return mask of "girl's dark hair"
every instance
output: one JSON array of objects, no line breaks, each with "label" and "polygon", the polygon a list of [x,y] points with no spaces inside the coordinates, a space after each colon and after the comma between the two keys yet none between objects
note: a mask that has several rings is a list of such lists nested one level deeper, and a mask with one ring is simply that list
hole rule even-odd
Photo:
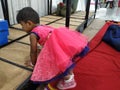
[{"label": "girl's dark hair", "polygon": [[20,21],[27,22],[29,20],[36,24],[40,23],[40,19],[38,14],[35,10],[30,7],[26,7],[22,9],[18,12],[18,13],[16,18],[18,23],[22,22]]}]

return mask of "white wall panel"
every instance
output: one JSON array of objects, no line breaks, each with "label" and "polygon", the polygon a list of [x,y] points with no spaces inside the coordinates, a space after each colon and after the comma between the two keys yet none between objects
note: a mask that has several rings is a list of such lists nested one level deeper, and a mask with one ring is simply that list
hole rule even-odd
[{"label": "white wall panel", "polygon": [[88,0],[78,0],[77,11],[81,11],[79,10],[84,11],[85,11],[86,7],[86,1]]},{"label": "white wall panel", "polygon": [[47,8],[48,4],[47,6],[47,0],[8,0],[9,14],[10,22],[11,26],[12,24],[16,24],[17,23],[16,20],[16,16],[19,10],[24,7],[29,6],[36,10],[38,12],[39,16],[43,16],[47,14]]},{"label": "white wall panel", "polygon": [[1,1],[0,2],[0,19],[4,19],[2,8]]},{"label": "white wall panel", "polygon": [[47,5],[47,0],[31,0],[31,7],[35,9],[39,14],[41,16],[47,15],[48,11],[47,9],[48,3]]},{"label": "white wall panel", "polygon": [[16,20],[16,16],[19,10],[24,7],[29,6],[30,6],[28,0],[8,0],[8,5],[9,9],[8,7],[9,12],[10,24],[14,24],[17,23]]}]

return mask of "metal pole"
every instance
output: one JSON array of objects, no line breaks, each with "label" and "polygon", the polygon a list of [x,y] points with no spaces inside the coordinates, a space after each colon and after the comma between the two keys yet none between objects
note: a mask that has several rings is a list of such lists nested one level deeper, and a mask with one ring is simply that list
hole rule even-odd
[{"label": "metal pole", "polygon": [[3,11],[4,19],[8,21],[9,27],[10,25],[9,16],[8,9],[8,5],[7,0],[1,0],[1,3]]},{"label": "metal pole", "polygon": [[97,9],[98,1],[99,0],[95,0],[95,11],[94,14],[95,12],[94,17],[95,19]]},{"label": "metal pole", "polygon": [[70,22],[70,18],[71,8],[71,0],[67,0],[66,5],[66,24],[65,22],[66,27],[69,27]]},{"label": "metal pole", "polygon": [[52,0],[50,0],[50,14],[52,14]]},{"label": "metal pole", "polygon": [[87,0],[86,9],[86,14],[85,18],[86,22],[84,26],[85,29],[87,26],[88,19],[89,15],[89,11],[90,5],[91,0]]},{"label": "metal pole", "polygon": [[50,4],[49,0],[47,0],[48,4],[48,15],[50,14],[49,8],[50,10],[50,6],[49,3]]}]

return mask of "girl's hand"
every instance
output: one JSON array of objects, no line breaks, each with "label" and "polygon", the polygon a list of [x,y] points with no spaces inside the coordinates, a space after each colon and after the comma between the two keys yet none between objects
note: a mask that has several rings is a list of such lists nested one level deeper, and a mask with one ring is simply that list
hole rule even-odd
[{"label": "girl's hand", "polygon": [[28,66],[33,68],[34,66],[31,61],[32,60],[26,60],[24,64],[27,66]]}]

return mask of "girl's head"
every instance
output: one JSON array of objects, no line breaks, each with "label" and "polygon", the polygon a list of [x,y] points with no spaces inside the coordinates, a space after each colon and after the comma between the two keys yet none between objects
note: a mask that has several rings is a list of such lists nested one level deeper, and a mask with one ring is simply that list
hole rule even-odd
[{"label": "girl's head", "polygon": [[30,32],[36,25],[40,23],[39,15],[38,14],[35,10],[30,7],[26,7],[22,9],[21,9],[18,13],[16,18],[18,23],[20,23],[21,24],[23,29],[27,32]]}]

